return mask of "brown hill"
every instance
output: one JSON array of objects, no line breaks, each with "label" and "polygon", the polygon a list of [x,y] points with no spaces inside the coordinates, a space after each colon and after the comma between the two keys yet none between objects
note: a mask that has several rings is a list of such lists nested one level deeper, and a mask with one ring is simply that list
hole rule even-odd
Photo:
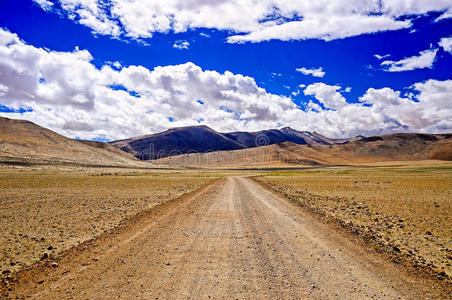
[{"label": "brown hill", "polygon": [[149,164],[139,161],[131,155],[106,143],[86,141],[81,141],[67,138],[52,131],[25,120],[16,120],[0,117],[0,162],[7,163],[64,163],[107,166],[149,166]]},{"label": "brown hill", "polygon": [[234,132],[224,133],[218,132],[206,126],[202,125],[200,126],[194,126],[174,128],[159,133],[135,137],[128,139],[109,142],[113,145],[129,153],[142,160],[157,159],[189,153],[207,153],[217,151],[224,151],[245,149],[271,145],[286,142],[290,142],[301,145],[327,145],[344,144],[364,137],[357,137],[350,139],[330,139],[315,132],[303,131],[298,131],[288,127],[280,129],[273,129],[254,132]]},{"label": "brown hill", "polygon": [[429,155],[431,159],[448,160],[452,160],[452,139],[448,139],[448,140],[441,141],[435,144],[430,151]]},{"label": "brown hill", "polygon": [[288,142],[263,147],[231,151],[221,151],[205,154],[199,153],[182,155],[156,160],[154,163],[175,166],[198,167],[222,167],[226,168],[249,167],[287,167],[317,165],[356,165],[370,163],[395,161],[438,160],[452,160],[452,134],[392,134],[365,138],[340,145],[300,145]]}]

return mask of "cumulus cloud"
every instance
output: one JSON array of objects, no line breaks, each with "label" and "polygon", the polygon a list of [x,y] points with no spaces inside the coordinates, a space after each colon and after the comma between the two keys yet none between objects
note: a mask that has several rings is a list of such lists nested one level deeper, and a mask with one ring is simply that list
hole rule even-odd
[{"label": "cumulus cloud", "polygon": [[374,105],[383,107],[388,106],[392,106],[401,104],[400,92],[392,90],[391,88],[385,88],[377,89],[371,88],[359,99],[363,102]]},{"label": "cumulus cloud", "polygon": [[440,48],[441,47],[446,51],[450,53],[452,53],[452,37],[447,37],[449,38],[442,38],[439,43]]},{"label": "cumulus cloud", "polygon": [[[196,120],[204,119],[206,123],[219,129],[227,129],[238,128],[238,124],[246,121],[248,125],[257,128],[263,124],[273,127],[284,113],[298,108],[289,98],[270,94],[258,86],[253,78],[227,72],[221,74],[214,71],[205,71],[192,63],[173,66],[159,67],[151,70],[141,66],[123,67],[117,64],[114,68],[107,64],[97,69],[92,62],[93,58],[88,51],[76,49],[72,52],[48,51],[25,44],[14,34],[0,30],[0,64],[1,104],[16,109],[23,107],[29,107],[34,111],[24,114],[24,117],[69,136],[79,136],[84,138],[103,137],[113,139],[158,131],[174,126],[192,125]],[[168,117],[174,118],[175,122],[169,123]],[[198,100],[202,101],[204,105],[198,105]],[[227,107],[226,112],[219,107]]]},{"label": "cumulus cloud", "polygon": [[323,78],[326,73],[324,72],[322,67],[317,68],[313,69],[308,69],[304,67],[300,68],[297,68],[296,71],[299,72],[300,72],[305,75],[311,75],[315,77]]},{"label": "cumulus cloud", "polygon": [[174,48],[182,50],[183,49],[189,49],[190,43],[188,41],[182,40],[178,40],[180,41],[176,41],[173,45]]},{"label": "cumulus cloud", "polygon": [[305,88],[304,93],[306,95],[312,95],[327,108],[338,109],[342,108],[347,105],[346,99],[337,91],[342,88],[339,86],[333,86],[322,83],[316,83],[309,85]]},{"label": "cumulus cloud", "polygon": [[385,70],[389,72],[394,72],[409,71],[417,69],[432,68],[435,60],[438,49],[430,49],[432,50],[427,50],[420,52],[420,54],[416,56],[409,57],[398,61],[392,61],[388,60],[381,63],[381,66],[385,67]]},{"label": "cumulus cloud", "polygon": [[358,103],[347,101],[341,93],[342,86],[317,83],[305,87],[301,108],[288,97],[273,94],[258,86],[253,78],[229,72],[221,73],[203,69],[192,63],[170,66],[162,66],[151,69],[140,66],[113,66],[111,62],[97,68],[93,63],[93,57],[88,51],[77,49],[71,52],[58,52],[34,47],[21,41],[17,35],[0,29],[0,104],[15,110],[27,108],[25,113],[0,113],[1,116],[26,119],[70,137],[118,139],[161,131],[171,127],[204,124],[221,131],[246,130],[258,130],[277,127],[281,124],[301,130],[315,130],[332,137],[354,136],[360,134],[369,135],[405,131],[430,132],[452,132],[452,80],[441,81],[433,80],[417,83],[409,88],[414,96],[405,97],[390,88],[370,89],[361,97]]},{"label": "cumulus cloud", "polygon": [[[183,0],[162,1],[158,0],[132,0],[128,1],[110,0],[56,0],[68,17],[79,23],[89,27],[96,33],[114,36],[122,35],[134,38],[150,38],[154,33],[183,32],[190,29],[205,28],[230,31],[232,35],[227,40],[232,43],[257,42],[273,39],[289,40],[294,39],[317,39],[330,40],[389,30],[395,30],[412,27],[410,20],[401,20],[400,16],[410,16],[424,14],[431,11],[452,11],[452,4],[447,0],[411,0],[407,1],[391,0],[335,0],[305,1],[279,0],[227,0],[223,1]],[[33,0],[47,10],[50,2],[45,0]]]},{"label": "cumulus cloud", "polygon": [[404,127],[404,131],[439,132],[447,132],[451,130],[452,122],[452,116],[450,115],[452,108],[452,103],[448,100],[452,91],[452,80],[441,81],[433,80],[429,80],[425,82],[418,83],[413,86],[414,90],[419,93],[415,102],[408,98],[400,97],[400,93],[389,88],[377,89],[369,89],[359,100],[373,105],[372,110],[392,121],[399,128]]}]

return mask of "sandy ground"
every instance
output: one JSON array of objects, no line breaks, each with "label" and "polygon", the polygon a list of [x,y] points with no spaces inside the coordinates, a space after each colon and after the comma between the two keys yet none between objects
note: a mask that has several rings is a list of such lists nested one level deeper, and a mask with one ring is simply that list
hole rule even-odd
[{"label": "sandy ground", "polygon": [[398,265],[388,262],[382,257],[351,240],[349,236],[338,231],[330,224],[324,224],[291,202],[268,191],[249,179],[240,177],[231,177],[218,181],[183,199],[172,201],[138,217],[134,221],[110,234],[67,252],[60,261],[44,263],[20,274],[16,281],[3,288],[6,298],[27,297],[42,299],[171,299],[189,298],[196,299],[219,298],[297,299],[301,298],[328,299],[364,299],[368,298],[389,299],[406,299],[441,298],[440,291],[430,280],[412,277]]},{"label": "sandy ground", "polygon": [[56,257],[61,252],[113,229],[126,220],[139,213],[198,189],[213,179],[200,174],[178,173],[149,173],[143,174],[102,171],[97,173],[60,171],[56,170],[17,170],[0,168],[0,279],[32,265],[45,256]]},{"label": "sandy ground", "polygon": [[326,220],[338,223],[373,246],[375,250],[391,254],[394,260],[411,266],[416,270],[429,274],[452,285],[452,169],[444,167],[411,168],[405,170],[393,168],[389,169],[375,168],[334,170],[282,171],[254,178],[266,187],[295,202]]}]

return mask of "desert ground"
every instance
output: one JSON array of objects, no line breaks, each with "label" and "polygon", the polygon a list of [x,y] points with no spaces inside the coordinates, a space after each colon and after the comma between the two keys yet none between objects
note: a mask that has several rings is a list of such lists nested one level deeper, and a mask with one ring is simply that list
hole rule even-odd
[{"label": "desert ground", "polygon": [[287,171],[273,172],[264,176],[255,177],[256,181],[299,204],[314,213],[320,215],[325,219],[339,223],[372,244],[377,251],[394,254],[393,260],[398,263],[407,262],[415,267],[430,271],[442,281],[452,277],[452,222],[451,218],[452,204],[452,169],[448,166],[419,166],[415,168],[401,166],[396,168],[377,167],[348,169],[340,168],[299,171]]},{"label": "desert ground", "polygon": [[47,256],[54,256],[59,253],[116,227],[124,220],[138,213],[195,190],[213,179],[208,176],[197,175],[192,176],[178,172],[166,173],[154,173],[132,170],[107,170],[91,169],[87,172],[58,170],[0,169],[0,188],[2,192],[0,196],[0,254],[1,259],[0,268],[3,273],[15,272]]},{"label": "desert ground", "polygon": [[0,174],[1,194],[0,198],[2,298],[62,299],[199,298],[308,298],[445,299],[451,297],[452,202],[452,164],[410,164],[401,165],[362,167],[313,167],[296,170],[168,170],[96,168],[2,167]]}]

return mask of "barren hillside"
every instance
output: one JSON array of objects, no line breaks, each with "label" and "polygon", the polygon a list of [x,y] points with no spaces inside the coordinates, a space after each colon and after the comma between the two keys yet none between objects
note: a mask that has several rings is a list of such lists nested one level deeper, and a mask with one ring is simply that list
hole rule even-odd
[{"label": "barren hillside", "polygon": [[91,142],[75,140],[67,138],[52,131],[25,120],[16,120],[5,118],[0,118],[0,161],[8,163],[42,163],[46,162],[87,164],[98,165],[131,166],[150,166],[142,162],[138,161],[135,157],[108,144],[97,142]]},{"label": "barren hillside", "polygon": [[232,151],[221,151],[204,154],[201,153],[182,155],[156,160],[155,163],[167,165],[195,167],[199,166],[206,167],[222,167],[226,168],[243,167],[285,167],[319,165],[351,165],[380,162],[395,161],[438,160],[452,160],[452,134],[439,135],[425,134],[393,134],[366,138],[341,145],[300,145],[288,142],[262,147]]}]

